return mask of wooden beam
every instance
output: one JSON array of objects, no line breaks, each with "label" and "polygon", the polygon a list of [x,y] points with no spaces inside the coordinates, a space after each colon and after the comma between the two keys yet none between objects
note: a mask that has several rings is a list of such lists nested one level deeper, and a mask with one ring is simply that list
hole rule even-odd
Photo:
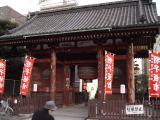
[{"label": "wooden beam", "polygon": [[56,48],[56,53],[64,52],[77,53],[85,52],[86,53],[96,52],[97,50],[97,48],[95,47],[83,47],[79,48],[75,47],[70,47],[66,48]]},{"label": "wooden beam", "polygon": [[72,60],[68,61],[64,61],[64,64],[69,65],[75,65],[88,64],[86,65],[91,64],[92,64],[92,65],[97,63],[97,60]]},{"label": "wooden beam", "polygon": [[[80,53],[85,52],[86,53],[97,52],[98,48],[98,46],[92,46],[88,47],[77,47],[79,48],[75,47],[61,48],[57,48],[55,49],[56,53],[66,52],[73,53]],[[117,50],[126,49],[126,45],[117,46],[113,45],[115,46],[102,46],[100,47],[106,50]]]},{"label": "wooden beam", "polygon": [[115,60],[126,60],[127,58],[127,56],[125,55],[115,55]]},{"label": "wooden beam", "polygon": [[50,63],[51,61],[51,59],[50,59],[44,58],[46,59],[37,59],[36,58],[35,63]]}]

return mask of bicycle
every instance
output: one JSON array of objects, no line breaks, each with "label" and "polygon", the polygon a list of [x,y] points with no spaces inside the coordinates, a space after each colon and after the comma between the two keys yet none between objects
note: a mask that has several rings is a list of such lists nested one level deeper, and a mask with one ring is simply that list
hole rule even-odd
[{"label": "bicycle", "polygon": [[4,115],[10,116],[14,115],[14,111],[12,107],[10,107],[8,98],[5,102],[5,100],[1,100],[0,102],[1,106],[1,110],[0,110],[3,114],[4,112]]}]

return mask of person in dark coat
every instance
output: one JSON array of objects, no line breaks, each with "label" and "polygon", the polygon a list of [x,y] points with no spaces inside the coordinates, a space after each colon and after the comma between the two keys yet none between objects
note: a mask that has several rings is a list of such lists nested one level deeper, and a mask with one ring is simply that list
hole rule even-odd
[{"label": "person in dark coat", "polygon": [[88,106],[89,94],[87,90],[85,90],[84,93],[84,98],[85,106]]},{"label": "person in dark coat", "polygon": [[35,112],[32,117],[32,120],[55,120],[53,114],[52,116],[53,112],[53,110],[54,112],[57,108],[54,101],[47,101],[46,104],[45,104],[43,109]]}]

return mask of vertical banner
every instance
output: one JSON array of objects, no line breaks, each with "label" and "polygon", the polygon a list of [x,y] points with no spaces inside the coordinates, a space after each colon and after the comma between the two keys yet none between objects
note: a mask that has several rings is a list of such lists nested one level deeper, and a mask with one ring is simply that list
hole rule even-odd
[{"label": "vertical banner", "polygon": [[153,97],[157,98],[160,97],[160,53],[151,53],[150,56],[150,70],[149,85],[149,97]]},{"label": "vertical banner", "polygon": [[5,81],[6,67],[6,60],[2,59],[0,59],[0,94],[4,94],[4,85]]},{"label": "vertical banner", "polygon": [[28,57],[25,57],[24,65],[22,75],[21,81],[20,92],[21,95],[25,95],[25,97],[28,93],[30,82],[31,75],[33,66],[35,59],[35,58],[27,56]]},{"label": "vertical banner", "polygon": [[113,55],[109,53],[108,54],[106,50],[105,53],[105,94],[112,94],[112,83],[113,79],[114,65],[114,55]]}]

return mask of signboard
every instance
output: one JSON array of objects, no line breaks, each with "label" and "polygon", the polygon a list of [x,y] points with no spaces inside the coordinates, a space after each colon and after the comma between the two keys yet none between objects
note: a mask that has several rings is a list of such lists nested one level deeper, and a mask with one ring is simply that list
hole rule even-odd
[{"label": "signboard", "polygon": [[105,94],[112,94],[112,83],[113,79],[114,65],[114,55],[109,54],[111,53],[108,54],[106,50],[105,53]]},{"label": "signboard", "polygon": [[160,97],[160,53],[151,53],[150,56],[150,70],[149,85],[149,97],[153,97],[157,98]]},{"label": "signboard", "polygon": [[5,80],[6,66],[6,60],[0,59],[0,94],[3,94],[4,92],[4,86]]},{"label": "signboard", "polygon": [[20,93],[21,95],[25,95],[25,97],[28,93],[30,82],[31,75],[34,62],[35,58],[31,57],[27,57],[29,56],[25,57],[24,65],[23,70],[22,76],[20,89]]},{"label": "signboard", "polygon": [[121,94],[125,94],[126,93],[125,89],[125,85],[123,84],[121,84],[120,87],[120,92]]},{"label": "signboard", "polygon": [[144,114],[144,109],[143,105],[126,105],[126,113],[127,115],[140,114]]},{"label": "signboard", "polygon": [[36,92],[37,92],[38,84],[33,84],[33,91]]}]

